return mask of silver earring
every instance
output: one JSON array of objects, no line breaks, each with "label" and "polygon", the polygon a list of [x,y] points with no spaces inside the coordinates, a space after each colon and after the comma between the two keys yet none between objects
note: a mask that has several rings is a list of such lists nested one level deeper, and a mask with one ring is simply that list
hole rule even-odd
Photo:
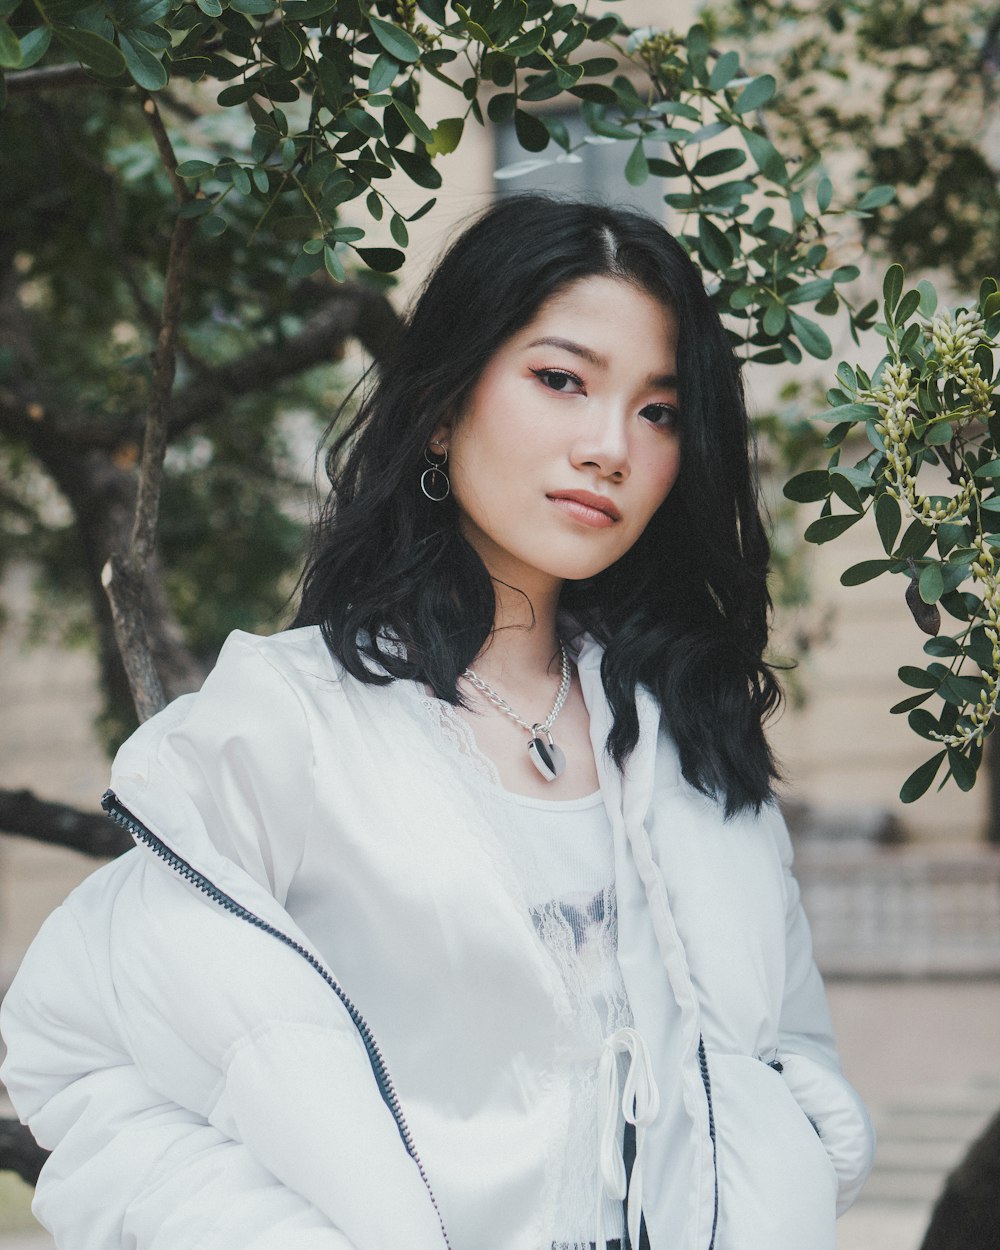
[{"label": "silver earring", "polygon": [[[435,502],[443,502],[450,493],[450,481],[445,468],[448,458],[448,450],[440,444],[430,443],[424,452],[425,459],[430,467],[424,470],[420,478],[420,486],[423,493],[427,498]],[[440,447],[440,459],[433,458],[430,449],[435,446]]]}]

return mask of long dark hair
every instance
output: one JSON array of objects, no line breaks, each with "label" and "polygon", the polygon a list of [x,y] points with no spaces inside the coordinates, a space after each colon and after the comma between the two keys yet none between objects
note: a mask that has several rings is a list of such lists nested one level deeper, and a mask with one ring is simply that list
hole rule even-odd
[{"label": "long dark hair", "polygon": [[601,674],[614,718],[607,749],[621,768],[638,740],[635,688],[641,682],[657,697],[689,783],[724,802],[727,814],[761,807],[777,774],[761,723],[781,697],[764,657],[770,604],[766,583],[769,547],[763,526],[738,363],[695,267],[680,245],[654,219],[623,209],[527,194],[502,200],[468,227],[438,263],[357,414],[336,437],[326,458],[331,491],[315,530],[295,626],[318,624],[331,652],[351,675],[366,683],[417,678],[443,699],[459,704],[458,677],[487,643],[497,610],[493,583],[480,557],[459,532],[457,505],[428,501],[418,486],[428,442],[444,417],[459,413],[490,358],[506,340],[532,320],[544,302],[576,280],[599,275],[629,280],[674,311],[678,321],[678,384],[682,429],[681,467],[675,486],[633,548],[596,577],[564,584],[560,606],[605,646]]}]

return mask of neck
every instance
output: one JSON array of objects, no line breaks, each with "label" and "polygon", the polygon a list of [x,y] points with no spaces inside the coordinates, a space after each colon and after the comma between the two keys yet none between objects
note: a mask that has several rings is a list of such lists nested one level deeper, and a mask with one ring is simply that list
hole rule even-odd
[{"label": "neck", "polygon": [[471,666],[484,680],[492,684],[494,680],[506,689],[515,686],[531,689],[532,684],[560,671],[560,648],[556,625],[559,585],[554,585],[529,595],[495,582],[497,608],[492,635]]}]

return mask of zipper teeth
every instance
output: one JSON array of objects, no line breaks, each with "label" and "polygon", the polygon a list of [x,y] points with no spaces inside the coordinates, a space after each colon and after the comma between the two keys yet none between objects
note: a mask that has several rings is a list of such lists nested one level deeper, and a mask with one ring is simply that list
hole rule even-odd
[{"label": "zipper teeth", "polygon": [[417,1168],[437,1216],[445,1246],[451,1249],[441,1212],[402,1110],[400,1101],[380,1049],[369,1025],[343,989],[310,951],[223,892],[172,850],[140,822],[119,801],[113,791],[108,790],[101,799],[102,808],[111,819],[148,847],[174,870],[224,909],[278,940],[304,958],[333,990],[349,1014],[364,1043],[381,1096],[392,1114],[404,1146]]},{"label": "zipper teeth", "polygon": [[714,1250],[719,1212],[719,1192],[716,1130],[709,1069],[703,1036],[699,1036],[698,1059],[701,1076],[707,1100],[709,1133],[712,1144],[713,1156],[714,1188],[714,1202],[711,1235],[708,1250]]}]

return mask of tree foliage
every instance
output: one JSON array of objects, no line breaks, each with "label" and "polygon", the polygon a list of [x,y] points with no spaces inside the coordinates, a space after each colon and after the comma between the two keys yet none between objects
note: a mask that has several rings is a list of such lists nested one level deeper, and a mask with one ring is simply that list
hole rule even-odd
[{"label": "tree foliage", "polygon": [[1000,192],[995,155],[995,130],[1000,69],[1000,21],[995,4],[980,0],[750,0],[725,0],[712,9],[718,38],[737,40],[749,65],[758,64],[775,74],[783,87],[775,105],[775,128],[784,140],[820,153],[848,178],[857,177],[864,188],[887,184],[896,189],[896,199],[863,227],[866,241],[908,270],[921,273],[948,272],[963,291],[974,295],[982,276],[1000,271]]}]

